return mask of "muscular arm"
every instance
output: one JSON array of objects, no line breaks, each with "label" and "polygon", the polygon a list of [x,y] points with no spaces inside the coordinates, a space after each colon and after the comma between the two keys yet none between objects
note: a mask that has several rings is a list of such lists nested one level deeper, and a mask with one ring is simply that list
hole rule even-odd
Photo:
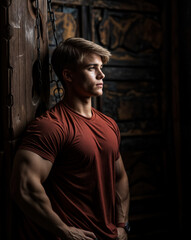
[{"label": "muscular arm", "polygon": [[[129,190],[128,178],[125,170],[121,156],[120,156],[118,160],[116,162],[116,222],[117,224],[124,223],[128,222],[129,204],[130,197]],[[127,239],[122,237],[118,239]],[[122,232],[125,234],[124,228]],[[119,234],[119,231],[118,232]]]},{"label": "muscular arm", "polygon": [[45,160],[38,155],[32,152],[25,150],[19,150],[16,155],[14,162],[12,177],[11,182],[11,191],[14,198],[17,203],[23,212],[39,225],[45,229],[52,232],[53,234],[62,238],[63,239],[73,239],[74,235],[77,237],[74,239],[94,239],[94,234],[86,231],[75,229],[77,228],[68,227],[53,210],[49,199],[42,184],[47,178],[52,167],[52,162]]},{"label": "muscular arm", "polygon": [[21,209],[26,215],[30,216],[31,219],[42,227],[48,230],[52,229],[52,232],[58,236],[62,235],[62,230],[66,228],[65,224],[61,220],[58,216],[52,209],[51,204],[47,195],[46,194],[42,184],[47,178],[52,167],[52,163],[43,159],[35,153],[29,151],[23,150],[19,150],[16,155],[14,162],[12,177],[11,182],[11,191],[14,198],[17,203]]}]

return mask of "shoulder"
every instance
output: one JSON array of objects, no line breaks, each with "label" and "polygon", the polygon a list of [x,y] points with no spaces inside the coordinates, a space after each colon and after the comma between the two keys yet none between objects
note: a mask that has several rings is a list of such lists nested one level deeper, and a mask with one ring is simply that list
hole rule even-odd
[{"label": "shoulder", "polygon": [[62,122],[60,117],[60,113],[57,112],[54,107],[54,111],[53,109],[47,111],[42,115],[34,120],[29,124],[21,141],[20,149],[24,149],[35,153],[44,159],[49,160],[53,163],[58,153],[61,149],[66,139],[67,135],[65,130],[65,126]]},{"label": "shoulder", "polygon": [[115,120],[105,114],[94,108],[92,108],[92,109],[96,115],[103,119],[104,120],[108,121],[112,123],[116,124]]},{"label": "shoulder", "polygon": [[98,117],[99,117],[103,120],[109,125],[114,128],[114,130],[118,132],[119,130],[118,126],[115,120],[110,117],[106,115],[94,108],[92,108],[92,109]]},{"label": "shoulder", "polygon": [[108,125],[111,130],[112,128],[112,130],[115,134],[118,140],[119,145],[120,143],[120,141],[121,137],[119,128],[116,122],[115,121],[115,120],[108,116],[93,108],[94,113],[98,116],[98,122],[101,118],[105,123],[106,125],[107,123],[107,127]]},{"label": "shoulder", "polygon": [[27,130],[28,134],[30,132],[40,133],[45,135],[49,134],[48,135],[55,132],[61,133],[65,131],[64,128],[65,128],[63,116],[61,113],[62,110],[59,104],[58,104],[54,106],[54,107],[47,111],[39,117],[36,118],[28,125]]}]

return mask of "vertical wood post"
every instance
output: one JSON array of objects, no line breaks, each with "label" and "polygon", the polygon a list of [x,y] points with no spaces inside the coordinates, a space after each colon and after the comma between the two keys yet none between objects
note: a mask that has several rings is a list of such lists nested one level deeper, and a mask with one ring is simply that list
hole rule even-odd
[{"label": "vertical wood post", "polygon": [[0,92],[1,98],[1,119],[2,117],[0,136],[1,137],[0,172],[1,196],[0,200],[1,212],[0,216],[2,225],[1,234],[0,238],[9,240],[12,239],[12,228],[14,224],[12,224],[13,219],[12,212],[12,201],[10,195],[10,180],[12,164],[13,159],[17,143],[27,124],[35,117],[37,110],[42,104],[46,105],[48,103],[49,87],[48,60],[48,53],[47,22],[47,8],[46,1],[39,0],[41,26],[41,40],[40,38],[41,52],[42,70],[43,88],[39,89],[39,84],[35,82],[34,65],[37,58],[37,42],[35,1],[30,0],[24,1],[20,0],[16,1],[8,0],[2,0],[0,4],[0,24],[1,34],[0,39],[1,47],[1,76],[0,80],[1,84]]}]

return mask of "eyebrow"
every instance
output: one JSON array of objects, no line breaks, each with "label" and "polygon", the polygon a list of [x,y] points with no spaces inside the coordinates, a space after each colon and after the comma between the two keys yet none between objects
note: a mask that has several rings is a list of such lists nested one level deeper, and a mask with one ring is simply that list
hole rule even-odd
[{"label": "eyebrow", "polygon": [[[91,63],[92,64],[90,64],[85,65],[85,67],[93,66],[97,66],[96,67],[100,65],[98,64]],[[101,64],[101,67],[103,67],[103,64]]]}]

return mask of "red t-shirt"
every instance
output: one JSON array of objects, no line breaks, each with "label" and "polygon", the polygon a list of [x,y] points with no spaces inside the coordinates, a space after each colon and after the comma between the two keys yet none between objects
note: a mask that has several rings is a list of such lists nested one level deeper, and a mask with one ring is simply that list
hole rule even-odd
[{"label": "red t-shirt", "polygon": [[[115,162],[119,157],[119,151],[120,135],[119,130],[115,121],[96,110],[92,107],[92,118],[87,118],[82,116],[72,110],[61,102],[31,123],[28,128],[20,148],[34,152],[43,158],[52,162],[53,166],[49,176],[44,185],[47,194],[52,204],[54,210],[67,225],[72,226],[86,230],[93,231],[99,240],[116,239],[117,233],[115,219]],[[28,229],[21,231],[28,235],[26,239],[37,239],[32,237],[34,232],[39,239],[59,239],[52,236],[48,238],[46,234],[43,230],[37,230],[37,226],[26,218],[24,224]],[[27,227],[28,223],[33,227]]]}]

